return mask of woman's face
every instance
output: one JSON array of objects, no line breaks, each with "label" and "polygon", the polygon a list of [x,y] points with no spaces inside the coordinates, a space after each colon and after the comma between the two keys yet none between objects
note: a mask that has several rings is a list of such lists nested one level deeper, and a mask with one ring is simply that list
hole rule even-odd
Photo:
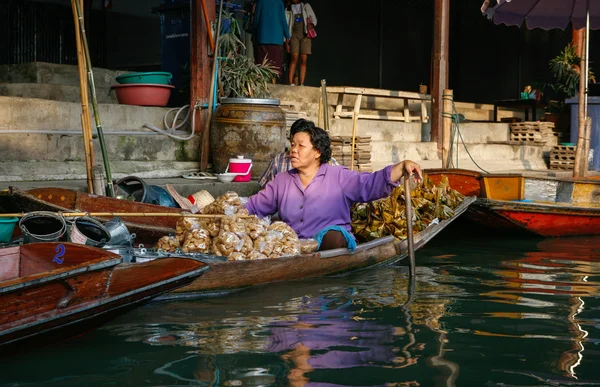
[{"label": "woman's face", "polygon": [[302,1],[300,0],[292,0],[292,3],[297,4],[298,4]]},{"label": "woman's face", "polygon": [[320,159],[321,153],[312,145],[310,134],[303,132],[299,132],[294,135],[291,141],[290,156],[292,167],[301,170],[314,165],[320,165]]}]

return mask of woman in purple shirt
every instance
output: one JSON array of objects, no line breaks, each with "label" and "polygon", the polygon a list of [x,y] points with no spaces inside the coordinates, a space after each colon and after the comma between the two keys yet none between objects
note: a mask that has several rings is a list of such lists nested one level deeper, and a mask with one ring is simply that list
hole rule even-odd
[{"label": "woman in purple shirt", "polygon": [[290,156],[293,169],[276,175],[275,179],[268,183],[264,190],[249,198],[246,207],[250,213],[262,217],[278,212],[282,220],[293,228],[300,238],[312,238],[321,231],[326,231],[319,249],[324,250],[348,246],[347,236],[351,234],[350,206],[355,202],[368,202],[389,196],[405,172],[409,175],[416,173],[418,181],[422,178],[422,173],[418,164],[408,160],[387,167],[377,172],[371,173],[352,171],[342,166],[332,166],[327,163],[331,157],[331,143],[327,132],[315,126],[313,122],[304,120],[291,135],[291,143]]}]

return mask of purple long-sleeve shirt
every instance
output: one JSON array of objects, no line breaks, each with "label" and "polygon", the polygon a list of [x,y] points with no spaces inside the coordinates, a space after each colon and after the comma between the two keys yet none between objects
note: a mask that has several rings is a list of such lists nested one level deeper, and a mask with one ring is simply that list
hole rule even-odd
[{"label": "purple long-sleeve shirt", "polygon": [[390,180],[392,165],[373,173],[351,171],[344,167],[331,165],[323,163],[312,181],[304,190],[296,169],[278,174],[263,190],[249,198],[246,207],[250,213],[262,217],[279,212],[282,221],[290,225],[296,232],[300,238],[311,238],[319,231],[329,226],[341,226],[351,232],[350,206],[355,202],[366,202],[376,200],[390,195],[393,189],[399,184]]}]

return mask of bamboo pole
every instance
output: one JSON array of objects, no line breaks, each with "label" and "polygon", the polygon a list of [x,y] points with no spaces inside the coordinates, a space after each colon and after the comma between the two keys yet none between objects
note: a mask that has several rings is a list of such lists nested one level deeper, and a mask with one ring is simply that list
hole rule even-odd
[{"label": "bamboo pole", "polygon": [[95,123],[97,131],[104,163],[105,170],[107,181],[107,192],[108,196],[115,197],[109,161],[103,133],[102,125],[99,114],[94,80],[91,60],[89,52],[89,47],[85,30],[85,27],[83,23],[82,8],[80,2],[76,1],[75,4],[76,6],[77,16],[79,20],[80,34],[83,44],[88,74],[88,80],[92,98],[92,105],[94,112]]},{"label": "bamboo pole", "polygon": [[207,169],[210,150],[210,129],[213,112],[213,107],[216,103],[214,96],[215,90],[215,83],[217,79],[217,74],[216,72],[220,55],[220,49],[219,49],[221,30],[222,12],[224,0],[220,0],[219,11],[217,22],[217,27],[215,43],[215,52],[212,65],[211,80],[207,116],[201,142],[201,163],[200,167],[201,171],[205,171]]},{"label": "bamboo pole", "polygon": [[94,194],[93,185],[93,176],[92,169],[94,165],[95,158],[92,137],[91,120],[89,106],[89,99],[85,59],[81,39],[79,21],[77,14],[77,8],[75,2],[80,0],[71,0],[72,9],[75,29],[77,55],[78,61],[78,68],[80,85],[81,105],[82,112],[81,117],[84,150],[85,155],[88,192]]},{"label": "bamboo pole", "polygon": [[358,94],[356,98],[353,113],[353,131],[352,135],[351,154],[351,170],[354,170],[355,150],[355,144],[357,128],[358,115],[359,115],[360,108],[362,101],[362,94]]},{"label": "bamboo pole", "polygon": [[[322,95],[319,99],[318,114],[318,127],[319,127],[323,128],[322,123],[323,123],[322,119],[323,109],[323,102]],[[321,89],[322,91],[322,88]]]},{"label": "bamboo pole", "polygon": [[[100,217],[106,217],[110,216],[115,217],[177,217],[200,218],[204,218],[211,219],[223,217],[227,215],[215,214],[193,214],[185,212],[171,213],[157,213],[115,212],[56,212],[64,217],[79,217],[83,216]],[[0,214],[0,218],[15,217],[20,218],[25,216],[29,213],[4,213]],[[249,215],[247,216],[238,216],[238,218],[254,218],[254,216]]]},{"label": "bamboo pole", "polygon": [[453,102],[453,90],[445,89],[443,92],[443,101],[442,124],[442,168],[449,168],[450,162],[450,154],[452,122],[452,118],[453,110],[452,106]]},{"label": "bamboo pole", "polygon": [[404,179],[405,203],[405,210],[407,229],[407,233],[408,251],[410,267],[410,276],[414,278],[416,273],[416,267],[414,247],[413,225],[412,222],[413,217],[412,214],[412,203],[411,199],[410,178],[409,174],[405,174]]},{"label": "bamboo pole", "polygon": [[329,131],[329,123],[328,108],[328,104],[326,86],[326,80],[322,78],[321,83],[322,94],[321,99],[321,106],[323,114],[323,128],[325,131]]},{"label": "bamboo pole", "polygon": [[589,151],[587,154],[585,147],[587,141],[589,142],[590,135],[587,131],[587,87],[588,73],[587,44],[589,37],[587,28],[582,31],[582,38],[584,42],[584,47],[582,47],[581,52],[579,88],[578,123],[578,137],[573,172],[573,177],[577,177],[581,178],[585,176],[585,172],[587,169],[588,157]]}]

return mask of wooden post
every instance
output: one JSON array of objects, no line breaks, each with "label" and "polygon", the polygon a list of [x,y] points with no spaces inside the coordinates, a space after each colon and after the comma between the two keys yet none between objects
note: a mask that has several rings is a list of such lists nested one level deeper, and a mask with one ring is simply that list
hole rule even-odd
[{"label": "wooden post", "polygon": [[577,55],[581,57],[584,46],[584,42],[585,28],[580,28],[582,29],[573,29],[572,32],[572,44],[574,45],[575,49]]},{"label": "wooden post", "polygon": [[450,0],[434,0],[434,39],[433,43],[434,49],[432,69],[433,71],[433,78],[431,84],[432,106],[431,121],[432,119],[431,132],[431,141],[438,142],[438,153],[442,152],[442,139],[441,135],[442,125],[442,98],[443,90],[448,88],[449,46]]},{"label": "wooden post", "polygon": [[321,98],[322,102],[323,116],[323,127],[322,127],[325,131],[329,131],[329,128],[328,103],[327,93],[326,80],[322,78],[321,82],[322,94]]},{"label": "wooden post", "polygon": [[450,160],[450,153],[452,122],[451,116],[453,113],[453,90],[445,89],[443,93],[443,114],[442,149],[442,168],[449,168]]},{"label": "wooden post", "polygon": [[351,148],[351,170],[354,170],[355,150],[355,142],[356,138],[357,126],[358,116],[360,111],[360,107],[362,102],[362,94],[358,94],[356,98],[353,113],[353,128]]},{"label": "wooden post", "polygon": [[[585,93],[587,88],[586,81],[586,77],[582,76],[589,70],[586,67],[586,53],[585,49],[581,49],[580,75],[579,86],[578,117],[578,135],[576,152],[573,171],[573,177],[584,177],[584,165],[587,166],[588,158],[588,154],[585,153],[585,147],[587,135],[587,126],[586,117],[587,113],[584,105]],[[585,28],[582,33],[584,41],[586,36]]]},{"label": "wooden post", "polygon": [[207,118],[207,109],[198,109],[194,110],[194,106],[207,104],[209,97],[212,61],[209,56],[210,55],[208,32],[211,26],[207,26],[204,20],[214,20],[216,15],[216,4],[215,0],[205,0],[206,9],[208,16],[205,18],[201,0],[191,0],[191,7],[192,28],[191,39],[191,61],[190,72],[191,77],[190,92],[190,108],[195,116],[195,123],[194,132],[203,134],[199,150],[200,154],[200,169],[203,171],[207,170],[210,153],[210,147],[209,136],[203,129],[205,126]]},{"label": "wooden post", "polygon": [[[318,127],[323,127],[322,124],[323,104],[322,93],[319,99],[318,116]],[[322,86],[321,89],[322,91]]]},{"label": "wooden post", "polygon": [[82,110],[81,117],[84,150],[85,155],[88,192],[94,194],[93,183],[93,178],[92,169],[94,165],[95,159],[92,137],[91,118],[89,104],[89,99],[87,77],[87,69],[86,60],[84,55],[78,16],[75,1],[80,1],[80,6],[83,6],[83,0],[71,0],[72,10],[74,20],[78,66],[79,80],[80,84],[81,106]]}]

